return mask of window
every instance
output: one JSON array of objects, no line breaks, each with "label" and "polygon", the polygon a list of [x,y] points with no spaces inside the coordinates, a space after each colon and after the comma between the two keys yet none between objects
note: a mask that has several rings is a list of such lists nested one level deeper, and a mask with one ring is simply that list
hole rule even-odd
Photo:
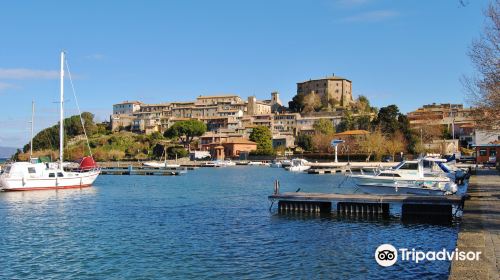
[{"label": "window", "polygon": [[490,157],[496,157],[496,149],[490,149]]},{"label": "window", "polygon": [[380,173],[382,174],[379,174],[379,176],[386,177],[400,177],[400,175],[398,174]]},{"label": "window", "polygon": [[486,156],[487,154],[487,150],[485,149],[480,149],[479,152],[479,156]]},{"label": "window", "polygon": [[418,170],[418,163],[406,163],[400,167],[400,169],[405,170]]},{"label": "window", "polygon": [[55,173],[49,173],[49,178],[54,178],[55,177]]},{"label": "window", "polygon": [[36,173],[36,169],[33,167],[28,167],[28,172],[29,174],[33,174]]}]

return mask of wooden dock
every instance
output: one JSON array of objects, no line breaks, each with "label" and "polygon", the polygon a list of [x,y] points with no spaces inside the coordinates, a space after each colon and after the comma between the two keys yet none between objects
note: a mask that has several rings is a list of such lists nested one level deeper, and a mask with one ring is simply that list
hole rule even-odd
[{"label": "wooden dock", "polygon": [[318,212],[322,213],[331,212],[334,204],[338,214],[362,214],[389,215],[390,204],[397,204],[401,205],[401,212],[403,216],[439,216],[451,218],[453,207],[462,205],[463,201],[462,197],[457,195],[439,196],[398,195],[347,194],[319,193],[307,193],[301,192],[291,193],[287,193],[270,195],[268,198],[273,202],[278,201],[278,212],[282,213],[295,212]]},{"label": "wooden dock", "polygon": [[176,176],[187,173],[188,168],[179,167],[181,168],[163,168],[141,167],[137,167],[129,166],[127,167],[106,167],[101,169],[101,174],[106,175],[148,175],[171,176]]}]

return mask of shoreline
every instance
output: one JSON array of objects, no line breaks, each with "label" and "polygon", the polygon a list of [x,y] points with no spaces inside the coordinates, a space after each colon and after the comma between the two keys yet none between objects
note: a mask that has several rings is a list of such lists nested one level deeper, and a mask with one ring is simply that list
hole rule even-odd
[{"label": "shoreline", "polygon": [[477,251],[481,252],[481,256],[480,261],[461,261],[453,260],[451,265],[449,279],[451,280],[466,279],[500,279],[499,266],[500,268],[500,176],[498,171],[494,170],[479,170],[476,175],[471,177],[468,192],[471,198],[464,202],[464,206],[463,215],[457,239],[456,248],[461,251]]}]

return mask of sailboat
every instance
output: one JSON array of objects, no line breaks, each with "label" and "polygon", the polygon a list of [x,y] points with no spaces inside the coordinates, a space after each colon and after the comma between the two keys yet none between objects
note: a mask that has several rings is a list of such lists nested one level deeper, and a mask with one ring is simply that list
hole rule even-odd
[{"label": "sailboat", "polygon": [[61,52],[60,90],[60,120],[59,141],[60,145],[59,162],[55,163],[39,163],[31,158],[29,162],[16,162],[8,164],[4,167],[4,171],[0,176],[0,190],[7,191],[23,191],[38,190],[61,189],[90,187],[96,179],[100,173],[100,169],[97,165],[92,156],[87,156],[82,158],[79,163],[79,167],[71,171],[66,171],[63,166],[64,150],[64,108],[63,104],[64,96],[64,73],[65,53]]}]

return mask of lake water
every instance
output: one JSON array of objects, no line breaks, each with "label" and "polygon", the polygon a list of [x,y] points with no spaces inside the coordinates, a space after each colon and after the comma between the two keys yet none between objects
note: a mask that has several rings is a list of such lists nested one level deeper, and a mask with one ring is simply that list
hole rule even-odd
[{"label": "lake water", "polygon": [[417,223],[403,223],[396,217],[385,220],[368,220],[343,218],[332,215],[313,216],[296,214],[282,215],[269,211],[270,204],[266,197],[273,191],[273,180],[280,179],[282,191],[294,191],[300,187],[302,191],[345,192],[351,189],[333,187],[344,178],[340,175],[322,175],[294,174],[281,169],[258,167],[230,167],[226,168],[202,168],[177,177],[143,176],[99,176],[93,188],[77,190],[43,191],[12,193],[0,193],[0,279],[249,279],[394,279],[398,278],[417,279],[447,279],[450,263],[444,261],[426,262],[418,264],[405,262],[386,268],[379,266],[373,258],[375,250],[380,244],[389,243],[395,246],[425,250],[454,250],[458,229],[456,222],[449,225],[436,225]]}]

